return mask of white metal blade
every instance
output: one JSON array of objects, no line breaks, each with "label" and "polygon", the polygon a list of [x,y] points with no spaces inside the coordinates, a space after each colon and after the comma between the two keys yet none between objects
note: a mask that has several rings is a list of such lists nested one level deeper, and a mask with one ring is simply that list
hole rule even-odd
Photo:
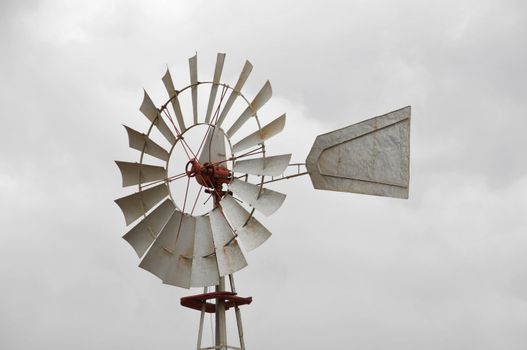
[{"label": "white metal blade", "polygon": [[233,147],[233,152],[235,153],[240,151],[251,147],[261,143],[281,132],[285,126],[286,116],[284,113],[283,115],[279,117],[270,123],[253,133],[236,143]]},{"label": "white metal blade", "polygon": [[224,161],[226,158],[225,137],[222,129],[215,127],[210,127],[208,131],[207,137],[199,156],[199,162],[202,164],[209,162],[214,163]]},{"label": "white metal blade", "polygon": [[237,161],[236,162],[233,168],[233,171],[239,173],[245,173],[262,176],[262,175],[269,176],[277,176],[282,174],[288,166],[291,158],[291,154],[284,154],[286,155],[271,156],[263,158],[257,158],[245,160]]},{"label": "white metal blade", "polygon": [[164,183],[145,190],[115,200],[116,204],[120,207],[125,217],[126,224],[128,225],[147,212],[169,194],[167,186]]},{"label": "white metal blade", "polygon": [[410,106],[328,133],[317,136],[313,146],[306,160],[306,166],[314,187],[318,189],[357,193],[398,198],[408,198],[410,169],[409,170],[411,108]]},{"label": "white metal blade", "polygon": [[216,254],[218,265],[219,275],[224,276],[235,272],[247,266],[246,260],[240,248],[238,243],[234,237],[232,230],[222,212],[220,207],[217,207],[209,213],[211,224]]},{"label": "white metal blade", "polygon": [[248,107],[246,108],[227,132],[227,136],[231,137],[241,128],[250,117],[256,114],[261,107],[271,98],[272,94],[272,90],[271,85],[268,80],[261,89]]},{"label": "white metal blade", "polygon": [[168,69],[162,79],[166,89],[172,105],[179,127],[181,133],[185,131],[186,129],[183,116],[178,98],[177,93],[174,87],[173,81],[170,73]]},{"label": "white metal blade", "polygon": [[235,86],[233,90],[229,96],[219,117],[216,124],[217,126],[221,126],[223,122],[235,101],[249,76],[253,68],[252,64],[248,61],[246,61]]},{"label": "white metal blade", "polygon": [[225,215],[231,224],[243,246],[247,251],[251,251],[259,246],[269,238],[271,234],[262,224],[247,211],[231,196],[227,195],[221,199],[220,203],[223,209]]},{"label": "white metal blade", "polygon": [[190,58],[189,57],[190,80],[192,86],[191,89],[192,100],[193,110],[193,116],[194,124],[198,124],[198,107],[197,103],[198,97],[198,89],[197,84],[198,80],[197,75],[197,53],[196,55]]},{"label": "white metal blade", "polygon": [[171,247],[166,247],[173,253],[170,257],[170,262],[162,283],[178,286],[184,288],[190,288],[193,253],[195,232],[196,218],[189,215],[183,215],[183,221],[176,240]]},{"label": "white metal blade", "polygon": [[190,280],[191,287],[200,287],[217,285],[219,282],[219,274],[218,265],[216,258],[210,220],[209,216],[201,216],[196,218],[194,248],[192,264],[191,281]]},{"label": "white metal blade", "polygon": [[223,67],[225,58],[225,53],[218,53],[217,56],[213,81],[211,88],[207,110],[205,119],[205,123],[209,123],[211,117],[212,111],[216,97],[218,88],[218,85],[220,81]]},{"label": "white metal blade", "polygon": [[159,234],[139,265],[142,268],[150,272],[162,280],[165,278],[174,250],[173,250],[177,235],[178,228],[182,219],[182,213],[178,210],[174,210],[168,221]]},{"label": "white metal blade", "polygon": [[176,208],[171,199],[166,199],[163,203],[156,208],[134,227],[122,237],[133,247],[139,257],[142,257],[164,226]]},{"label": "white metal blade", "polygon": [[175,137],[163,119],[157,108],[154,104],[149,96],[144,89],[144,96],[143,101],[140,107],[140,111],[153,123],[164,137],[173,145],[176,141]]},{"label": "white metal blade", "polygon": [[163,148],[153,141],[146,135],[124,125],[128,134],[130,147],[139,151],[144,151],[145,153],[162,160],[166,161],[169,159],[169,155],[167,151]]},{"label": "white metal blade", "polygon": [[234,194],[259,211],[268,216],[274,213],[282,204],[286,196],[285,194],[261,187],[247,182],[235,179],[228,186]]},{"label": "white metal blade", "polygon": [[123,187],[134,185],[141,183],[147,183],[153,181],[164,179],[167,177],[167,170],[163,167],[144,164],[135,163],[119,161],[115,161],[119,168],[121,172],[122,178],[122,183]]}]

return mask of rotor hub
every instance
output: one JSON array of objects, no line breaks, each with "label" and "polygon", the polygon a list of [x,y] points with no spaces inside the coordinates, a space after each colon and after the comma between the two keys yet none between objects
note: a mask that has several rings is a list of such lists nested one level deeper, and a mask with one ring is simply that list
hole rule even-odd
[{"label": "rotor hub", "polygon": [[221,190],[223,184],[229,184],[232,180],[232,173],[225,167],[220,165],[214,164],[207,162],[202,164],[196,159],[192,159],[186,164],[186,168],[185,170],[188,177],[194,177],[199,184],[210,189]]}]

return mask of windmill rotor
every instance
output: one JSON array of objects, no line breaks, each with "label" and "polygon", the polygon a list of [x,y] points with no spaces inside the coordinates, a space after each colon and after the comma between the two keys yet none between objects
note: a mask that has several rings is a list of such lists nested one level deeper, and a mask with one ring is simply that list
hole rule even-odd
[{"label": "windmill rotor", "polygon": [[[249,304],[253,299],[236,296],[233,273],[248,266],[247,253],[260,247],[272,234],[255,216],[266,218],[276,212],[285,201],[286,194],[270,189],[271,183],[308,174],[315,189],[350,192],[407,199],[409,186],[410,106],[317,137],[305,163],[291,163],[291,153],[267,155],[265,144],[284,130],[287,114],[273,117],[258,114],[272,96],[271,84],[267,80],[251,100],[242,91],[254,66],[247,60],[233,86],[221,81],[226,54],[218,53],[212,81],[199,81],[197,54],[189,59],[189,84],[177,90],[168,67],[161,79],[168,97],[163,104],[157,106],[145,90],[139,110],[149,123],[145,134],[126,125],[129,147],[140,153],[138,162],[115,161],[121,173],[123,187],[137,186],[137,191],[115,200],[123,213],[128,230],[123,237],[132,247],[141,260],[139,267],[155,275],[165,284],[184,288],[203,287],[203,293],[181,299],[182,305],[201,311],[198,345],[200,350],[204,313],[216,313],[215,349],[234,348],[227,345],[225,311],[231,308],[235,309],[241,349],[245,349],[239,306]],[[200,101],[204,89],[209,88],[207,100]],[[229,279],[231,291],[226,291],[225,276]],[[290,169],[296,169],[296,173],[288,174]]]}]

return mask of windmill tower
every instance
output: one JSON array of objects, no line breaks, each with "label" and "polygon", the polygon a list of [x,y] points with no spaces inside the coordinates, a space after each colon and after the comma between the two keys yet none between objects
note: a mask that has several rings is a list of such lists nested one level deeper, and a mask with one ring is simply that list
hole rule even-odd
[{"label": "windmill tower", "polygon": [[[197,349],[245,349],[240,306],[251,304],[252,298],[237,295],[233,274],[247,266],[246,254],[261,245],[272,235],[256,217],[272,215],[284,202],[286,195],[269,188],[274,182],[309,174],[315,189],[349,192],[399,198],[408,198],[409,167],[410,106],[317,137],[305,162],[290,164],[291,154],[269,155],[264,144],[284,129],[286,118],[285,113],[268,122],[257,113],[272,96],[271,84],[267,81],[253,99],[248,99],[241,91],[253,68],[247,60],[234,86],[220,81],[226,54],[219,53],[217,57],[212,81],[198,79],[197,55],[189,58],[190,84],[177,90],[168,69],[162,79],[168,95],[165,102],[157,107],[145,90],[140,110],[150,124],[145,134],[126,126],[130,147],[139,151],[139,162],[116,161],[121,172],[123,187],[137,186],[137,192],[116,200],[124,215],[127,226],[135,223],[124,236],[142,260],[139,266],[160,278],[164,283],[184,288],[203,287],[203,293],[182,298],[181,305],[201,311]],[[240,347],[227,345],[226,310],[235,310]],[[207,312],[215,315],[215,340],[213,346],[202,347],[204,317]],[[198,91],[209,92],[206,113],[198,109]],[[184,98],[190,99],[192,113],[183,113]]]}]

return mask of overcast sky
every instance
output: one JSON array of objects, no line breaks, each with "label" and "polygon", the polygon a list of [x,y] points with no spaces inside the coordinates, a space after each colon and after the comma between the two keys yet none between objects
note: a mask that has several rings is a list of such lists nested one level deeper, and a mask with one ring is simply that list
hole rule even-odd
[{"label": "overcast sky", "polygon": [[188,85],[187,58],[198,52],[200,77],[211,77],[217,52],[226,52],[224,80],[232,84],[246,58],[255,66],[245,92],[252,97],[267,78],[273,83],[273,94],[265,119],[288,113],[287,128],[271,142],[277,152],[293,152],[293,161],[303,162],[316,135],[412,104],[410,200],[401,200],[313,190],[308,178],[287,181],[271,187],[289,194],[282,208],[263,223],[274,233],[271,239],[248,256],[249,266],[235,276],[240,294],[254,296],[254,303],[243,311],[247,349],[474,349],[527,349],[527,163],[526,158],[527,4],[523,1],[504,0],[382,1],[5,1],[0,1],[0,95],[2,135],[0,142],[0,349],[192,349],[195,345],[199,313],[179,307],[179,298],[194,292],[160,284],[158,279],[138,267],[138,257],[121,237],[127,229],[114,199],[131,192],[120,188],[121,178],[113,160],[137,161],[138,153],[128,149],[123,123],[145,130],[147,123],[138,110],[145,87],[157,102],[166,97],[160,80],[168,64],[178,87]]}]

